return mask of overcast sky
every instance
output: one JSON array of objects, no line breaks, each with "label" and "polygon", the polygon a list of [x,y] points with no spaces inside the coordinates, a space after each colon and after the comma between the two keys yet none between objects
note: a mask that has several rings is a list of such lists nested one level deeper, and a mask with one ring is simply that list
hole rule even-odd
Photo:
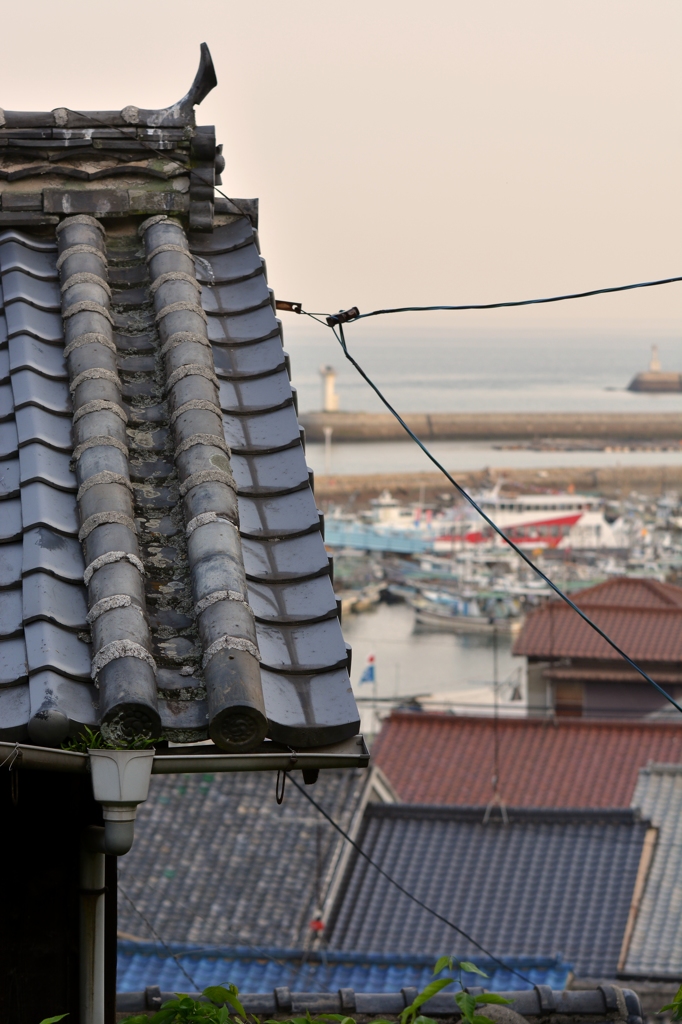
[{"label": "overcast sky", "polygon": [[[500,300],[682,274],[682,4],[677,0],[420,0],[258,0],[61,0],[5,5],[3,13],[0,106],[10,109],[119,109],[125,105],[164,106],[186,93],[197,67],[199,42],[209,42],[220,84],[197,111],[198,123],[215,123],[228,160],[223,189],[232,196],[261,197],[261,242],[271,283],[280,297],[303,301],[309,309]],[[589,300],[538,311],[479,314],[469,322],[496,329],[527,326],[676,331],[682,324],[682,284],[628,296]]]}]

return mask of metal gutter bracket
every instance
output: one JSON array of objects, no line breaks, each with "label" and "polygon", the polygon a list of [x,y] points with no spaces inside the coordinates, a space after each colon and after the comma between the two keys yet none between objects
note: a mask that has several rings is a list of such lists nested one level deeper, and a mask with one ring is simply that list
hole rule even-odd
[{"label": "metal gutter bracket", "polygon": [[134,823],[139,803],[146,802],[155,751],[151,748],[144,750],[113,750],[93,749],[88,751],[94,799],[102,805],[104,824],[104,853],[121,857],[130,850],[134,837]]}]

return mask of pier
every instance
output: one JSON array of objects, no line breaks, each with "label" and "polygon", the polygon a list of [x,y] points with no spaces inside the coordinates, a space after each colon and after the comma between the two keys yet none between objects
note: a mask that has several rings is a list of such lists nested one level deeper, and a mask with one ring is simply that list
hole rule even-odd
[{"label": "pier", "polygon": [[[682,413],[467,413],[406,413],[403,418],[412,430],[424,441],[444,440],[467,441],[499,440],[512,441],[530,441],[546,439],[578,439],[588,441],[679,441],[682,437]],[[406,440],[406,433],[390,413],[325,411],[301,414],[300,420],[309,441],[325,442],[325,431],[330,431],[334,443],[390,441]]]}]

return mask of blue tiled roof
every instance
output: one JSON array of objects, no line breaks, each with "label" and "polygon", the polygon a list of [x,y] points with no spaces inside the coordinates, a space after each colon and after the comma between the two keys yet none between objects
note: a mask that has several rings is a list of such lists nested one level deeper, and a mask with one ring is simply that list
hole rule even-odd
[{"label": "blue tiled roof", "polygon": [[[275,947],[207,947],[201,944],[169,943],[169,951],[156,944],[119,940],[117,992],[138,991],[152,985],[158,985],[162,991],[186,991],[190,985],[179,964],[195,982],[197,991],[214,984],[234,983],[243,993],[271,992],[275,987],[287,986],[293,991],[336,991],[341,988],[351,988],[357,992],[395,992],[407,986],[424,987],[433,977],[433,959],[432,955],[353,953],[335,951],[315,952]],[[542,957],[518,956],[507,958],[504,962],[525,976],[531,984],[527,985],[517,976],[484,958],[473,958],[473,962],[489,976],[484,986],[491,991],[521,990],[542,983],[557,991],[564,988],[572,968],[559,957]],[[481,978],[473,974],[464,974],[464,986],[482,984]]]}]

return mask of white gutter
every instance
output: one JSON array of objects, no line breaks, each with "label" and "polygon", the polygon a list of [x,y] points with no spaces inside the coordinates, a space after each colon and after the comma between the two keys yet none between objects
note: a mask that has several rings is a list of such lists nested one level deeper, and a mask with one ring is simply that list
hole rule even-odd
[{"label": "white gutter", "polygon": [[[266,741],[257,752],[246,754],[223,754],[212,744],[198,744],[154,752],[151,774],[174,774],[212,772],[239,772],[248,771],[367,767],[369,763],[369,753],[362,736],[358,735],[338,744],[301,751],[285,750],[280,745]],[[89,754],[16,743],[0,742],[0,764],[4,761],[13,768],[84,773],[90,771]]]}]

